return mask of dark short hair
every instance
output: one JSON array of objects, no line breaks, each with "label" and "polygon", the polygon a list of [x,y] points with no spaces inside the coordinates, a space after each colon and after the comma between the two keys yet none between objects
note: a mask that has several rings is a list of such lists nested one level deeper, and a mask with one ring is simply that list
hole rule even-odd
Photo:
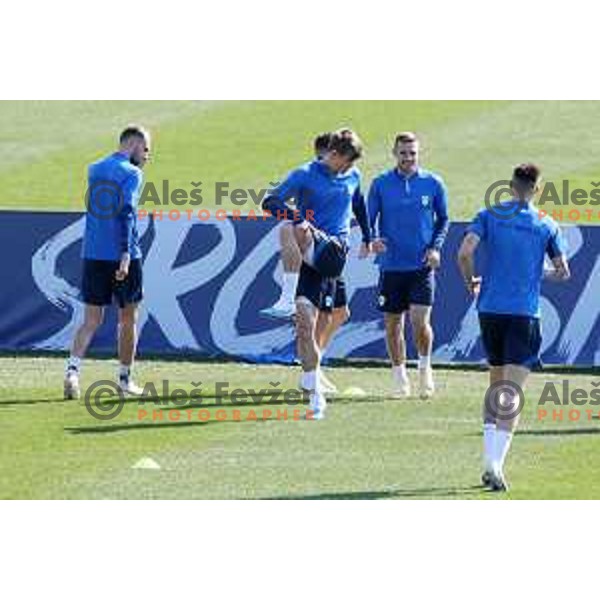
[{"label": "dark short hair", "polygon": [[523,163],[515,166],[513,173],[511,183],[514,189],[520,194],[530,193],[534,190],[541,177],[541,171],[539,167],[532,163]]},{"label": "dark short hair", "polygon": [[122,131],[119,137],[119,142],[121,145],[127,142],[130,138],[135,137],[146,139],[147,133],[145,129],[139,126],[135,125],[129,125]]},{"label": "dark short hair", "polygon": [[332,132],[328,150],[330,151],[334,151],[343,156],[347,157],[351,160],[357,160],[363,155],[363,147],[362,142],[356,133],[350,129],[344,128],[336,131]]},{"label": "dark short hair", "polygon": [[409,132],[401,132],[396,135],[394,145],[394,149],[400,144],[418,142],[418,139],[415,133]]},{"label": "dark short hair", "polygon": [[330,143],[332,134],[329,132],[318,134],[314,140],[314,153],[319,156],[325,153],[329,148]]}]

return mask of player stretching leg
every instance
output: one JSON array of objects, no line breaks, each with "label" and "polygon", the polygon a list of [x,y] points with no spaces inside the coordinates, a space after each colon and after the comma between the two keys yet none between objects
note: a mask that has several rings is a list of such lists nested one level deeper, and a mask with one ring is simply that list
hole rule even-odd
[{"label": "player stretching leg", "polygon": [[[283,270],[282,288],[280,297],[273,306],[261,311],[266,316],[278,318],[285,318],[293,316],[296,311],[295,298],[302,261],[302,256],[295,243],[294,225],[285,221],[280,226],[280,241]],[[331,312],[320,311],[316,329],[316,336],[321,355],[325,354],[326,348],[337,331],[349,318],[350,313],[346,300],[345,283],[340,277],[337,286],[337,295],[334,301],[334,306]],[[331,131],[317,135],[313,143],[315,160],[321,160],[327,152],[331,138]],[[321,386],[324,392],[334,393],[338,390],[321,369],[319,375]]]},{"label": "player stretching leg", "polygon": [[[571,276],[565,254],[565,244],[558,225],[549,217],[541,218],[531,202],[540,189],[540,169],[532,164],[522,164],[515,168],[512,178],[513,199],[496,206],[493,212],[487,208],[478,214],[469,229],[460,248],[458,258],[461,271],[469,291],[476,296],[483,345],[490,365],[489,388],[483,410],[484,473],[482,483],[494,491],[507,491],[508,487],[504,474],[504,465],[518,421],[520,396],[519,391],[523,389],[530,370],[539,364],[539,353],[541,345],[540,312],[539,302],[541,281],[544,276],[555,281],[565,281]],[[481,277],[475,276],[474,255],[479,244],[485,247],[487,260]],[[546,272],[544,268],[545,254],[552,260],[553,269]],[[508,389],[498,398],[500,387]],[[501,387],[498,382],[511,382]]]},{"label": "player stretching leg", "polygon": [[440,267],[440,252],[448,231],[447,193],[443,180],[437,175],[419,167],[419,141],[413,133],[407,132],[396,135],[393,152],[398,165],[374,179],[369,194],[369,217],[373,240],[373,251],[378,254],[377,260],[380,270],[379,307],[384,313],[387,349],[392,363],[392,374],[396,392],[402,396],[409,396],[411,392],[406,366],[406,346],[404,334],[405,314],[409,314],[419,357],[420,398],[430,398],[435,390],[431,362],[433,333],[430,321],[435,289],[435,271]]},{"label": "player stretching leg", "polygon": [[[350,315],[345,288],[345,282],[341,276],[337,279],[336,290],[336,296],[333,303],[333,309],[331,312],[325,311],[320,311],[316,328],[316,338],[322,357],[334,335],[344,323],[348,321]],[[319,135],[315,138],[314,143],[315,157],[320,160],[326,154],[331,138],[331,133],[327,132]],[[319,380],[322,388],[325,393],[335,393],[338,391],[336,387],[325,374],[321,368],[319,374]],[[293,225],[285,223],[281,230],[293,230]],[[294,304],[294,313],[295,311],[295,301]]]},{"label": "player stretching leg", "polygon": [[[296,292],[302,261],[302,256],[295,241],[294,225],[284,221],[280,226],[279,235],[283,270],[281,296],[274,305],[261,311],[265,316],[277,318],[288,318],[293,316],[296,310],[295,303]],[[321,160],[327,151],[331,138],[331,133],[318,134],[313,143],[314,148],[315,160]]]},{"label": "player stretching leg", "polygon": [[[321,350],[317,336],[317,324],[321,312],[331,312],[335,306],[346,306],[345,292],[340,277],[346,261],[352,213],[356,216],[363,234],[362,257],[366,256],[370,248],[370,237],[365,202],[360,190],[361,176],[353,164],[362,156],[362,143],[353,131],[345,129],[333,133],[328,150],[322,160],[315,160],[294,170],[263,203],[263,208],[278,217],[288,215],[293,224],[294,237],[289,242],[302,257],[302,261],[296,293],[296,328],[298,355],[301,359],[303,372],[302,387],[309,391],[311,408],[316,419],[324,417],[326,402],[320,379]],[[297,199],[298,219],[287,208],[285,202],[290,198]]]},{"label": "player stretching leg", "polygon": [[124,392],[136,395],[142,394],[142,389],[134,384],[131,374],[137,342],[136,324],[139,304],[142,299],[142,258],[137,227],[137,204],[143,181],[142,169],[147,162],[150,150],[150,135],[143,129],[132,125],[121,133],[118,151],[91,165],[88,170],[88,189],[86,223],[83,244],[82,298],[85,305],[84,321],[75,334],[70,355],[67,362],[64,384],[64,396],[69,399],[80,397],[79,379],[82,360],[97,329],[102,323],[106,306],[111,305],[114,297],[118,300],[118,351],[120,364],[118,374],[119,385]]}]

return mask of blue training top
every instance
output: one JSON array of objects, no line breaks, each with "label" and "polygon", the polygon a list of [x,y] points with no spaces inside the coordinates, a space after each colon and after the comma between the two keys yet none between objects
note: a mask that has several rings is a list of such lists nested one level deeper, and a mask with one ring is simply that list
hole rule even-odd
[{"label": "blue training top", "polygon": [[90,165],[88,169],[88,192],[86,200],[87,210],[82,255],[87,259],[119,261],[124,252],[129,252],[132,259],[140,259],[141,255],[137,225],[137,203],[142,189],[143,177],[141,169],[132,164],[127,156],[119,151]]}]

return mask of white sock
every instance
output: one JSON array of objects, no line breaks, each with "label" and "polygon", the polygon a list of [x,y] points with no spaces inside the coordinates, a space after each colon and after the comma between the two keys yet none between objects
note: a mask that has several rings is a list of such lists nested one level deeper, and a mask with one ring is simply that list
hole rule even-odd
[{"label": "white sock", "polygon": [[319,369],[315,369],[314,371],[305,371],[302,374],[302,387],[308,390],[312,391],[317,389],[317,384],[319,380]]},{"label": "white sock", "polygon": [[282,288],[279,302],[293,303],[295,300],[299,277],[299,274],[294,272],[284,272],[282,279]]},{"label": "white sock", "polygon": [[311,410],[324,410],[326,406],[326,399],[324,395],[323,395],[321,391],[317,390],[318,391],[310,392],[309,403]]},{"label": "white sock", "polygon": [[119,369],[118,376],[119,374],[119,379],[127,379],[130,377],[131,373],[131,367],[123,364],[120,364]]},{"label": "white sock", "polygon": [[504,467],[505,460],[511,444],[513,435],[512,432],[507,430],[498,428],[496,431],[496,458],[499,470],[502,471]]},{"label": "white sock", "polygon": [[421,369],[426,369],[431,367],[431,355],[419,355],[418,364],[418,368]]},{"label": "white sock", "polygon": [[484,469],[488,472],[493,472],[495,469],[496,441],[496,427],[495,423],[484,423],[483,428],[484,461]]},{"label": "white sock", "polygon": [[66,370],[66,374],[70,371],[74,371],[78,375],[80,371],[81,367],[81,358],[72,355],[67,359]]},{"label": "white sock", "polygon": [[403,363],[403,364],[392,367],[393,378],[397,381],[404,383],[408,381],[408,376],[406,366],[407,365]]}]

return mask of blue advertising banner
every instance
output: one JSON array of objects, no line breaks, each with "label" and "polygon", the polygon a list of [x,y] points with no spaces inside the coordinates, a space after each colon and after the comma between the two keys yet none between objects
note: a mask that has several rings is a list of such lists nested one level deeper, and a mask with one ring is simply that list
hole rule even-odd
[{"label": "blue advertising banner", "polygon": [[[281,277],[277,224],[276,220],[254,220],[140,220],[144,258],[145,298],[140,320],[140,354],[180,354],[211,357],[232,357],[259,362],[291,362],[295,357],[292,325],[262,318],[258,311],[272,304],[278,296]],[[5,212],[0,212],[0,247],[4,261],[0,298],[0,350],[66,350],[84,310],[79,295],[81,241],[85,216],[79,213]],[[573,275],[569,284],[544,283],[542,288],[543,362],[553,364],[600,365],[600,227],[565,226]],[[454,258],[466,224],[454,223],[443,251],[443,265],[438,277],[437,300],[433,315],[435,335],[434,358],[437,362],[478,362],[483,360],[476,310],[464,287]],[[386,358],[382,317],[376,307],[378,270],[371,259],[358,260],[359,230],[353,229],[352,252],[345,272],[352,316],[333,339],[327,358]],[[113,352],[116,346],[115,311],[111,312],[93,342],[92,349]]]}]

